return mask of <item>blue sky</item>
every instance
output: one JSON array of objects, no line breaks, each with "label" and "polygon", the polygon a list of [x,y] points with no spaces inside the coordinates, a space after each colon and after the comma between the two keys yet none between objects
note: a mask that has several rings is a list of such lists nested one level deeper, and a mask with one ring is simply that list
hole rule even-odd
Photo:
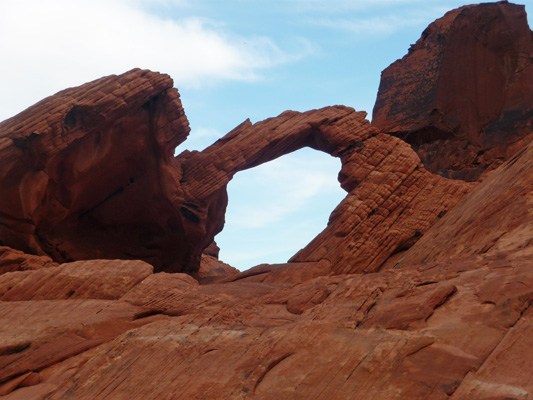
[{"label": "blue sky", "polygon": [[[0,120],[10,117],[39,100],[66,87],[78,85],[105,75],[121,73],[135,67],[147,68],[171,74],[179,90],[192,130],[190,138],[178,149],[201,150],[247,118],[255,122],[277,115],[288,109],[303,111],[341,103],[371,113],[377,92],[381,71],[406,53],[409,45],[415,42],[428,24],[449,10],[466,4],[455,0],[118,0],[1,0],[0,5]],[[303,150],[260,167],[239,173],[229,185],[229,203],[225,230],[216,237],[221,249],[221,259],[241,269],[265,262],[284,262],[325,227],[329,214],[345,195],[335,179],[341,165],[338,160],[311,150]]]}]

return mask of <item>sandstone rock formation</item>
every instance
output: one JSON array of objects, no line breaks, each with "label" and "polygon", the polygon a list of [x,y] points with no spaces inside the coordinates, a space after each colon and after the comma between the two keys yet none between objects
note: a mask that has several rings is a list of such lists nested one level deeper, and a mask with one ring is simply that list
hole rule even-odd
[{"label": "sandstone rock formation", "polygon": [[[247,121],[202,152],[186,152],[174,158],[171,147],[185,138],[188,128],[178,96],[168,76],[137,69],[123,75],[108,77],[55,95],[0,125],[0,187],[7,194],[0,198],[0,320],[0,398],[5,399],[285,399],[516,399],[532,397],[533,272],[530,265],[533,252],[533,142],[498,166],[486,158],[492,169],[479,184],[447,179],[428,172],[409,143],[382,132],[352,108],[337,106],[301,113],[291,111],[253,125]],[[332,213],[327,229],[285,264],[261,265],[240,273],[218,259],[218,249],[212,238],[223,228],[227,199],[226,186],[235,174],[306,146],[340,158],[342,166],[338,179],[348,195]],[[430,27],[428,37],[439,31],[444,45],[460,22],[473,32],[482,32],[487,12],[498,27],[523,12],[514,5],[499,3],[455,10]],[[524,108],[523,120],[516,114],[505,122],[521,128],[492,148],[510,153],[514,139],[527,141],[528,110]],[[433,154],[443,166],[450,157],[450,147],[465,139],[454,134],[438,138],[441,152]],[[474,177],[478,172],[460,155],[451,175]],[[401,114],[391,114],[391,125]]]},{"label": "sandstone rock formation", "polygon": [[[436,398],[479,399],[497,395],[501,398],[521,398],[532,391],[529,369],[516,370],[511,367],[529,363],[531,319],[528,307],[533,299],[533,286],[529,258],[514,257],[511,267],[501,254],[483,258],[468,256],[446,262],[413,265],[377,273],[320,277],[297,284],[278,284],[240,280],[229,283],[200,285],[188,275],[162,273],[150,275],[132,288],[119,300],[47,300],[5,301],[0,312],[3,342],[0,360],[5,393],[12,391],[5,399],[28,398],[55,398],[100,399],[113,398],[152,399],[177,396],[194,399],[250,398],[419,399]],[[96,281],[102,269],[94,268],[90,271]]]},{"label": "sandstone rock formation", "polygon": [[[153,265],[157,271],[186,272],[206,276],[199,272],[203,252],[223,228],[227,199],[227,184],[236,173],[305,147],[310,147],[341,158],[343,167],[338,179],[349,195],[333,213],[328,230],[293,259],[297,262],[328,261],[321,274],[376,270],[392,253],[405,249],[430,227],[438,215],[454,205],[469,188],[466,184],[442,179],[424,171],[414,151],[403,141],[380,133],[366,121],[365,115],[347,107],[337,106],[301,113],[291,111],[253,125],[248,120],[202,152],[185,152],[173,158],[173,146],[184,140],[188,132],[187,121],[170,77],[146,71],[134,70],[123,75],[108,77],[58,93],[0,125],[3,180],[0,184],[8,188],[0,201],[0,240],[6,245],[35,254],[51,256],[56,262],[103,258],[141,259]],[[387,231],[391,233],[386,240],[380,240],[380,234]],[[373,240],[367,235],[372,231],[380,231]]]},{"label": "sandstone rock formation", "polygon": [[306,146],[340,158],[342,163],[338,181],[349,194],[332,214],[327,229],[293,258],[292,262],[322,262],[318,274],[368,272],[377,270],[390,255],[408,248],[444,213],[456,203],[472,185],[440,178],[424,170],[415,152],[404,141],[380,133],[367,122],[365,113],[358,113],[349,107],[334,106],[302,113],[288,111],[277,117],[254,124],[246,121],[201,153],[184,153],[178,157],[183,173],[181,184],[189,205],[195,207],[189,211],[201,221],[207,220],[206,227],[216,225],[213,236],[223,228],[223,215],[227,202],[226,186],[236,173],[272,160]]},{"label": "sandstone rock formation", "polygon": [[17,271],[34,270],[47,267],[57,266],[57,263],[53,262],[48,256],[37,256],[26,254],[24,252],[12,249],[4,246],[0,246],[0,275],[9,272]]},{"label": "sandstone rock formation", "polygon": [[0,124],[0,185],[2,192],[0,199],[0,241],[5,245],[35,254],[47,255],[60,262],[92,258],[125,258],[146,260],[158,269],[183,264],[189,255],[180,246],[187,227],[179,207],[179,187],[173,183],[179,180],[179,169],[172,166],[174,148],[188,136],[189,128],[177,93],[169,76],[140,70],[134,70],[122,75],[106,77],[77,88],[67,89],[38,103],[16,116]]},{"label": "sandstone rock formation", "polygon": [[526,14],[523,6],[503,1],[464,7],[451,11],[430,25],[405,57],[397,61],[383,71],[377,99],[373,112],[373,125],[410,143],[416,149],[427,170],[449,177],[466,180],[476,180],[486,168],[496,167],[528,143],[533,119],[533,35],[528,26]]},{"label": "sandstone rock formation", "polygon": [[499,254],[505,254],[507,258],[519,256],[525,258],[533,256],[533,241],[531,234],[533,227],[532,213],[533,195],[530,188],[533,184],[533,146],[531,143],[491,174],[455,208],[450,213],[444,221],[440,222],[407,253],[397,261],[399,265],[419,264],[437,260],[445,260],[451,257],[464,256],[489,257]]}]

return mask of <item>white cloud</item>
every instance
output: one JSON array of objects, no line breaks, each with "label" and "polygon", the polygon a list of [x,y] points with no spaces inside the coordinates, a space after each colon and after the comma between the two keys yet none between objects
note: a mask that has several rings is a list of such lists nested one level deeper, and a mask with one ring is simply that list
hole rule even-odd
[{"label": "white cloud", "polygon": [[[323,14],[335,14],[353,11],[360,11],[371,10],[375,12],[388,13],[392,7],[404,7],[402,15],[408,15],[413,9],[413,7],[438,8],[449,10],[453,7],[464,5],[460,0],[441,0],[437,1],[417,0],[331,0],[327,1],[321,0],[278,0],[278,3],[286,7],[289,6],[301,12],[319,12]],[[488,2],[496,2],[500,0],[488,0]]]},{"label": "white cloud", "polygon": [[350,0],[329,0],[327,3],[322,0],[281,0],[282,3],[290,4],[304,8],[329,12],[338,12],[339,10],[354,9],[374,8],[377,6],[405,4],[420,3],[427,0],[356,0],[358,1]]},{"label": "white cloud", "polygon": [[[369,2],[356,3],[361,9],[356,8],[347,10],[342,14],[338,8],[335,13],[325,13],[319,18],[308,18],[309,23],[330,29],[348,31],[348,32],[366,40],[371,35],[380,35],[384,36],[393,34],[402,29],[408,28],[419,27],[421,31],[428,23],[442,16],[455,6],[449,7],[417,0],[381,0],[377,2],[388,7],[377,13],[375,8],[380,5]],[[337,0],[341,3],[345,3],[341,0]],[[349,3],[345,6],[349,9]],[[391,7],[396,5],[401,7]],[[372,10],[369,6],[373,6]]]},{"label": "white cloud", "polygon": [[[248,176],[248,171],[238,173],[229,187],[230,203],[231,210],[227,211],[228,223],[244,229],[259,229],[276,223],[299,211],[305,210],[305,208],[312,199],[321,194],[340,193],[345,196],[335,178],[340,168],[340,161],[332,159],[314,157],[306,158],[302,157],[297,154],[291,154],[253,169]],[[238,205],[231,203],[234,198],[240,199]],[[333,208],[324,212],[331,212]]]},{"label": "white cloud", "polygon": [[311,149],[303,149],[251,170],[238,173],[228,187],[229,201],[224,230],[215,239],[221,248],[220,259],[242,270],[264,262],[285,262],[300,249],[306,245],[321,231],[325,228],[330,214],[346,194],[340,187],[337,177],[341,164],[339,160]]},{"label": "white cloud", "polygon": [[0,66],[0,91],[2,95],[0,102],[0,120],[9,117],[37,101],[66,87],[78,85],[105,75],[124,72],[135,67],[145,68],[168,73],[174,78],[177,87],[196,87],[222,80],[253,80],[259,78],[262,70],[299,59],[308,49],[303,48],[300,54],[285,54],[271,39],[264,37],[243,38],[232,34],[214,21],[193,17],[177,19],[163,18],[149,12],[148,8],[155,5],[187,9],[188,0],[158,0],[154,3],[146,0],[93,0],[89,1],[73,0],[1,0],[0,5],[0,52],[2,59]]},{"label": "white cloud", "polygon": [[450,10],[465,5],[459,0],[444,0],[437,2],[422,0],[332,0],[327,2],[320,0],[278,0],[287,7],[301,15],[310,24],[330,29],[347,31],[351,34],[355,34],[364,40],[368,39],[370,35],[392,35],[401,29],[416,27],[422,29],[430,22],[440,17]]}]

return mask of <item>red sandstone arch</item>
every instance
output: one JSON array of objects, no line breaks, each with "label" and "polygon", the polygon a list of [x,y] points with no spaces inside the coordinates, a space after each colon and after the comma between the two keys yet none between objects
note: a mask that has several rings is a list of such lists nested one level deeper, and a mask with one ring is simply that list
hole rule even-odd
[{"label": "red sandstone arch", "polygon": [[434,222],[438,214],[454,204],[469,187],[463,183],[445,180],[424,171],[416,154],[404,141],[381,133],[365,119],[366,114],[341,105],[302,113],[290,111],[255,124],[246,121],[202,152],[185,152],[176,158],[172,156],[175,146],[184,141],[190,128],[170,77],[148,71],[134,70],[122,75],[107,77],[51,96],[15,117],[0,124],[0,186],[4,193],[0,200],[0,240],[5,245],[37,254],[47,254],[57,261],[103,258],[141,259],[153,264],[156,270],[194,273],[198,271],[202,252],[222,229],[227,201],[226,186],[235,174],[304,147],[311,147],[341,159],[340,184],[349,193],[332,214],[328,227],[291,261],[300,263],[321,262],[323,273],[363,272],[377,270],[392,253],[409,245]]}]

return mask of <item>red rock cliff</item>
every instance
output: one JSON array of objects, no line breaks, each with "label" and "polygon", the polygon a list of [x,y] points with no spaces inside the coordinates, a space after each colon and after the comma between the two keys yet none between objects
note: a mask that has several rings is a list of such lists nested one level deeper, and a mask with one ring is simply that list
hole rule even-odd
[{"label": "red rock cliff", "polygon": [[[58,262],[102,258],[139,259],[149,262],[158,270],[197,274],[203,253],[223,227],[227,200],[227,185],[237,172],[256,166],[304,147],[310,147],[340,158],[343,166],[338,179],[349,195],[333,214],[326,231],[291,261],[320,263],[320,274],[374,271],[392,254],[408,247],[433,224],[438,214],[453,206],[469,188],[467,184],[442,179],[425,171],[414,151],[403,141],[380,133],[366,121],[365,115],[347,107],[337,106],[301,113],[289,111],[253,125],[247,121],[202,152],[185,152],[176,158],[172,157],[174,146],[184,140],[188,132],[187,121],[172,82],[167,76],[136,69],[118,77],[113,76],[58,93],[1,124],[3,177],[0,184],[7,188],[0,202],[0,239],[6,245],[35,254],[48,255]],[[380,232],[373,238],[368,237],[371,231]],[[379,239],[389,231],[387,240]]]},{"label": "red rock cliff", "polygon": [[533,33],[529,30],[524,6],[503,2],[464,7],[451,11],[430,25],[405,57],[383,70],[377,99],[373,112],[373,125],[385,132],[398,136],[412,145],[429,171],[459,179],[476,180],[486,168],[498,166],[527,142],[533,120]]}]

